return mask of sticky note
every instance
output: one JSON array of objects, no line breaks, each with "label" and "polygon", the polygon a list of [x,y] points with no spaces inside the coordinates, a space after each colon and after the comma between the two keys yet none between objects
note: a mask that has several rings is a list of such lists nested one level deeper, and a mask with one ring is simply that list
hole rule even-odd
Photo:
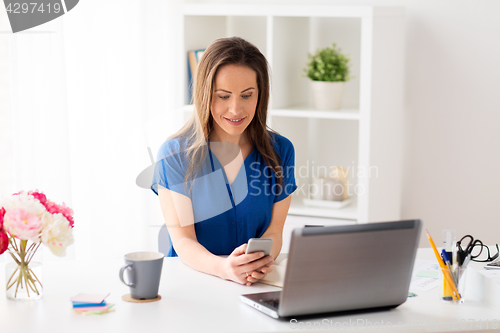
[{"label": "sticky note", "polygon": [[74,308],[75,313],[76,312],[93,311],[103,311],[108,310],[108,306],[106,304],[105,306],[95,307],[90,307]]},{"label": "sticky note", "polygon": [[89,303],[73,302],[73,307],[76,308],[84,307],[95,306],[105,306],[106,304],[106,302],[98,303]]},{"label": "sticky note", "polygon": [[439,272],[437,271],[421,270],[416,273],[416,277],[436,278],[440,277],[439,276]]},{"label": "sticky note", "polygon": [[70,301],[74,302],[89,303],[98,303],[96,304],[102,303],[107,296],[109,296],[109,293],[96,294],[92,294],[80,293],[70,299]]}]

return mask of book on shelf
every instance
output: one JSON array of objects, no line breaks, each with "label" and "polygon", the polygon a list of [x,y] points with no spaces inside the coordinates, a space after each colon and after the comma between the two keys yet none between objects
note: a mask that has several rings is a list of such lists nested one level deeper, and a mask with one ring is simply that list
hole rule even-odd
[{"label": "book on shelf", "polygon": [[191,104],[192,103],[192,99],[193,79],[199,62],[205,50],[206,49],[197,49],[199,50],[194,50],[188,51],[187,58],[187,69],[188,73],[187,88],[187,104]]}]

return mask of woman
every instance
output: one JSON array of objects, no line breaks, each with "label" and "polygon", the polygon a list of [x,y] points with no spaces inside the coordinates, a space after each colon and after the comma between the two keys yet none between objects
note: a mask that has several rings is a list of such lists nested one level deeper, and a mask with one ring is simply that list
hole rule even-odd
[{"label": "woman", "polygon": [[[269,100],[269,78],[267,61],[260,51],[252,44],[238,37],[217,39],[206,49],[199,63],[194,82],[193,102],[196,111],[186,125],[163,144],[158,153],[152,190],[158,194],[171,241],[171,246],[168,256],[179,256],[184,263],[196,270],[240,283],[250,285],[264,278],[272,268],[272,263],[281,250],[283,225],[289,208],[292,192],[297,188],[294,176],[294,148],[290,141],[266,128],[267,109]],[[273,238],[272,255],[264,257],[262,252],[245,254],[248,238]]]}]

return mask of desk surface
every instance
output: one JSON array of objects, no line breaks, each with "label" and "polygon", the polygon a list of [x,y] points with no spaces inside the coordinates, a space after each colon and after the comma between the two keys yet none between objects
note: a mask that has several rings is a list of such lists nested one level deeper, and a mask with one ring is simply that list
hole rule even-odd
[{"label": "desk surface", "polygon": [[[314,318],[295,322],[273,319],[241,302],[238,295],[246,293],[281,290],[280,288],[259,284],[248,287],[197,272],[182,264],[178,258],[166,258],[164,262],[160,292],[162,300],[152,303],[138,304],[123,302],[120,297],[129,291],[119,280],[118,272],[123,260],[95,262],[62,261],[44,263],[44,296],[41,300],[32,302],[14,301],[6,299],[4,287],[5,277],[3,263],[0,267],[0,332],[141,332],[162,330],[170,332],[276,332],[309,331],[310,325],[316,325],[315,331],[342,330],[360,332],[381,330],[378,325],[385,325],[381,331],[403,332],[485,330],[488,323],[490,330],[495,321],[500,319],[500,311],[480,297],[470,298],[464,305],[450,304],[439,300],[439,287],[427,292],[418,292],[418,297],[410,298],[402,305],[389,311]],[[99,316],[87,316],[73,313],[69,298],[81,292],[95,293],[110,292],[107,301],[115,304],[115,312]],[[432,253],[426,249],[419,249],[418,259],[432,259]],[[473,269],[467,275],[473,280],[482,276]],[[460,329],[460,324],[466,322],[466,329]],[[483,266],[477,265],[478,270]]]}]

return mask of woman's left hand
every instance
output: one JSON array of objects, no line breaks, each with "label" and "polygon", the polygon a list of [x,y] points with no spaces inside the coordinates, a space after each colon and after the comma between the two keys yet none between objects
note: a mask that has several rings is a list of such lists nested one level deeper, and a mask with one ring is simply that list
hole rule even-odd
[{"label": "woman's left hand", "polygon": [[248,274],[247,279],[247,286],[249,286],[253,283],[259,282],[259,280],[261,280],[265,278],[268,273],[272,271],[273,268],[272,263],[263,267],[259,270]]}]

